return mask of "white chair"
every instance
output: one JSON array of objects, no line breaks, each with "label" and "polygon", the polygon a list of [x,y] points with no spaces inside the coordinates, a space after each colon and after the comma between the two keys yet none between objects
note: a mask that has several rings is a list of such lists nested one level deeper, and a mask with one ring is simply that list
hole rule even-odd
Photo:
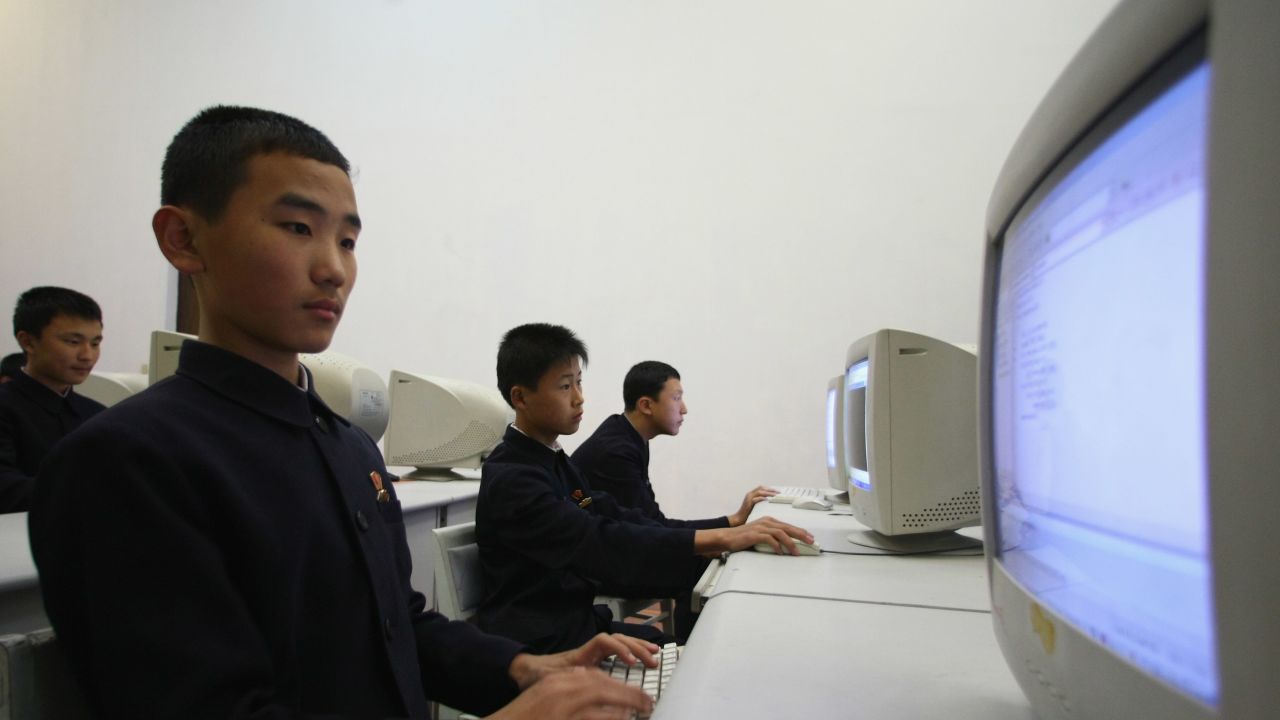
[{"label": "white chair", "polygon": [[468,620],[474,615],[483,597],[483,578],[475,530],[475,522],[432,529],[438,553],[434,571],[437,600],[437,610],[451,619]]},{"label": "white chair", "polygon": [[0,635],[0,718],[7,720],[87,720],[90,716],[82,695],[51,629],[46,628],[22,635]]}]

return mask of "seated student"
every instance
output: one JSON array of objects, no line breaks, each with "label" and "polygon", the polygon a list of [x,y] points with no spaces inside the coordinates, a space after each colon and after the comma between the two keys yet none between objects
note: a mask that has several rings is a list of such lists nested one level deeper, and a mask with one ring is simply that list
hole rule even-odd
[{"label": "seated student", "polygon": [[[559,436],[576,432],[583,416],[582,367],[588,359],[585,345],[566,327],[544,324],[528,324],[510,330],[500,342],[497,364],[498,388],[516,412],[516,419],[483,466],[476,530],[486,589],[476,617],[483,629],[520,640],[543,652],[571,647],[610,627],[610,619],[596,614],[593,602],[598,582],[613,588],[633,588],[637,597],[672,597],[688,590],[697,579],[700,555],[745,549],[762,542],[788,553],[796,553],[793,537],[812,542],[810,533],[769,517],[733,528],[668,528],[647,519],[637,511],[622,508],[606,493],[596,493],[572,464],[557,441]],[[614,631],[630,631],[638,626],[612,623]]]},{"label": "seated student", "polygon": [[25,364],[14,376],[12,381],[0,386],[0,513],[20,512],[28,509],[37,469],[51,446],[105,407],[96,401],[76,394],[72,387],[83,382],[98,361],[103,328],[101,310],[93,299],[77,291],[59,287],[34,287],[18,297],[13,316],[14,335],[25,354]]},{"label": "seated student", "polygon": [[[655,361],[637,363],[628,372],[623,381],[624,412],[607,417],[596,430],[573,454],[571,459],[593,489],[609,493],[621,506],[636,509],[646,517],[668,527],[714,528],[739,526],[746,522],[754,505],[778,493],[772,488],[756,487],[746,494],[739,508],[728,516],[690,521],[668,518],[660,509],[649,479],[649,443],[656,435],[677,435],[687,412],[680,375],[670,364]],[[694,624],[690,593],[677,594],[673,620],[677,642],[686,642]],[[699,575],[709,561],[704,559],[699,565]],[[604,587],[605,593],[616,594],[616,588]]]},{"label": "seated student", "polygon": [[324,351],[335,332],[356,278],[355,248],[361,225],[346,160],[324,135],[294,118],[253,108],[214,107],[199,114],[177,134],[164,157],[160,208],[151,221],[160,250],[175,268],[193,278],[199,302],[199,340],[184,344],[176,375],[105,411],[52,450],[42,470],[30,517],[30,535],[48,615],[95,717],[168,719],[428,717],[430,699],[495,718],[584,717],[601,711],[647,710],[649,698],[589,668],[611,653],[654,664],[651,646],[630,639],[599,635],[577,650],[544,658],[528,654],[520,645],[426,610],[424,597],[409,586],[410,560],[399,502],[375,443],[320,401],[297,355]]},{"label": "seated student", "polygon": [[20,372],[26,360],[24,353],[20,352],[7,355],[0,359],[0,384],[4,384],[13,380]]},{"label": "seated student", "polygon": [[667,518],[658,505],[648,474],[649,458],[649,441],[660,435],[677,436],[687,412],[680,375],[670,364],[656,361],[646,361],[637,364],[628,371],[623,384],[624,413],[607,417],[596,430],[573,454],[571,459],[594,489],[608,492],[622,506],[638,510],[647,517],[672,527],[733,527],[745,523],[755,504],[777,494],[776,490],[762,486],[754,488],[745,495],[740,507],[728,516],[704,520],[686,521]]}]

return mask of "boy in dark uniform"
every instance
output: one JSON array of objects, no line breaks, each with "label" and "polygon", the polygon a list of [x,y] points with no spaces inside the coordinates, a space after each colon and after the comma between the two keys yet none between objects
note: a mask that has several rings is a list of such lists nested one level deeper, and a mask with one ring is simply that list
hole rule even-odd
[{"label": "boy in dark uniform", "polygon": [[347,161],[325,136],[294,118],[253,108],[207,109],[184,127],[169,146],[162,172],[162,204],[152,220],[157,242],[171,265],[194,279],[200,310],[200,342],[185,343],[176,375],[102,413],[53,450],[43,468],[31,511],[30,534],[48,613],[96,718],[427,718],[428,698],[495,718],[576,717],[604,706],[620,712],[649,705],[645,696],[586,668],[610,653],[649,660],[651,648],[629,638],[598,636],[577,651],[535,658],[519,645],[435,614],[409,585],[410,563],[398,499],[374,442],[322,403],[297,355],[325,350],[340,320],[356,276],[355,249],[360,227]]},{"label": "boy in dark uniform", "polygon": [[646,361],[637,364],[628,371],[623,384],[624,412],[607,417],[597,429],[574,453],[571,459],[594,489],[609,493],[623,507],[637,509],[646,517],[672,527],[712,528],[737,526],[746,522],[754,505],[778,493],[774,489],[761,486],[748,491],[739,508],[728,516],[703,520],[686,521],[668,518],[660,509],[649,478],[649,441],[660,435],[677,436],[688,411],[683,396],[681,377],[673,366],[659,361]]},{"label": "boy in dark uniform", "polygon": [[105,407],[96,401],[76,394],[73,388],[87,378],[99,358],[103,327],[101,310],[93,299],[77,291],[59,287],[37,287],[24,292],[16,303],[13,318],[14,335],[26,355],[24,363],[9,382],[0,387],[0,513],[18,512],[28,510],[36,471],[44,457],[55,443]]},{"label": "boy in dark uniform", "polygon": [[[594,490],[606,492],[625,508],[633,508],[649,519],[668,527],[713,528],[736,527],[746,522],[754,505],[778,493],[774,489],[761,486],[753,489],[746,494],[739,508],[730,515],[700,520],[680,520],[667,517],[660,509],[649,478],[649,441],[660,435],[678,435],[687,411],[680,374],[671,365],[657,361],[646,361],[637,364],[628,371],[623,384],[624,413],[607,417],[596,430],[573,454],[571,460]],[[693,625],[689,592],[677,595],[674,621],[676,638],[680,643],[686,641]],[[706,564],[705,560],[699,565],[699,574]]]},{"label": "boy in dark uniform", "polygon": [[[670,597],[688,590],[697,578],[700,555],[744,549],[763,542],[795,554],[794,538],[812,542],[808,532],[769,517],[733,528],[669,528],[622,507],[606,493],[595,493],[559,446],[558,436],[576,432],[583,416],[582,367],[588,359],[585,345],[568,329],[555,325],[529,324],[510,330],[500,343],[497,365],[498,388],[516,412],[516,420],[483,466],[476,530],[487,591],[476,616],[483,629],[520,640],[539,650],[552,651],[574,646],[610,626],[610,619],[598,616],[592,605],[598,582],[614,592],[629,588],[634,597]],[[615,631],[630,630],[621,623],[612,623]]]}]

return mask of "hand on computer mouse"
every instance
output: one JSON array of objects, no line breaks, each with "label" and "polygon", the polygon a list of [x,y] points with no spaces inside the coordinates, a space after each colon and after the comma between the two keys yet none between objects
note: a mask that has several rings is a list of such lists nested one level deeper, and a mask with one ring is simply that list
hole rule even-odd
[{"label": "hand on computer mouse", "polygon": [[[798,540],[794,543],[798,551],[797,555],[804,556],[815,556],[821,554],[821,546],[815,541],[811,543]],[[752,547],[758,552],[773,554],[777,554],[777,551],[772,546],[767,543],[760,543]]]},{"label": "hand on computer mouse", "polygon": [[812,542],[814,537],[803,529],[770,517],[765,517],[737,527],[700,530],[695,531],[694,546],[695,553],[728,551],[732,552],[749,548],[759,543],[765,543],[787,554],[799,554],[794,545],[796,540]]}]

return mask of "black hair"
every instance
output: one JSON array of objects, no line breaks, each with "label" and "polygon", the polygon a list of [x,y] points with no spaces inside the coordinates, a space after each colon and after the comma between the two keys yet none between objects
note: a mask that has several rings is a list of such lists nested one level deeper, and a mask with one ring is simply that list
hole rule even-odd
[{"label": "black hair", "polygon": [[624,409],[629,411],[634,409],[639,399],[643,397],[648,397],[656,401],[668,379],[681,380],[680,375],[675,368],[666,363],[658,361],[643,361],[633,366],[624,378],[623,387]]},{"label": "black hair", "polygon": [[533,389],[537,388],[539,379],[554,365],[579,357],[584,365],[588,362],[588,352],[584,343],[570,330],[562,326],[543,323],[533,323],[519,326],[508,331],[500,342],[497,359],[497,378],[498,388],[510,406],[512,388],[517,385]]},{"label": "black hair", "polygon": [[17,352],[4,356],[0,361],[0,376],[12,378],[17,376],[21,372],[21,368],[25,365],[25,353],[21,352]]},{"label": "black hair", "polygon": [[49,286],[43,286],[30,289],[20,295],[15,306],[13,317],[13,330],[15,337],[22,330],[35,337],[40,337],[43,331],[57,315],[62,314],[79,319],[102,321],[102,314],[99,305],[90,297],[72,289]]},{"label": "black hair", "polygon": [[207,220],[216,221],[225,209],[234,191],[246,181],[248,163],[254,156],[281,153],[315,160],[335,166],[350,174],[350,167],[346,158],[324,134],[296,118],[276,112],[249,107],[216,106],[204,110],[191,120],[175,135],[166,152],[161,169],[161,204],[176,206],[189,206]]}]

